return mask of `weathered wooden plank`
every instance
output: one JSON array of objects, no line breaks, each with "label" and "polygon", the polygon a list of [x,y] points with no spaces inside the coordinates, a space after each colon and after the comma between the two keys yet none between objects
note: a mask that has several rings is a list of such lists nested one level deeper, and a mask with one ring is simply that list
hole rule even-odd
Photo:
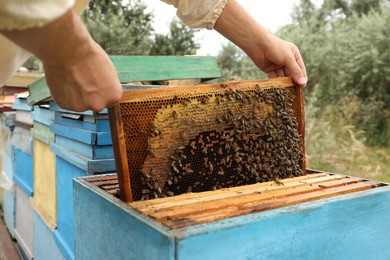
[{"label": "weathered wooden plank", "polygon": [[104,173],[111,172],[115,172],[115,163],[114,159],[107,159],[91,160],[79,154],[72,152],[68,150],[64,147],[55,143],[51,143],[50,146],[51,151],[60,157],[72,164],[85,171],[89,174]]},{"label": "weathered wooden plank", "polygon": [[29,195],[24,192],[23,190],[16,186],[16,207],[15,230],[15,237],[23,252],[26,255],[28,259],[33,259],[34,255],[34,236],[33,232],[34,228],[34,221],[33,219],[34,211],[30,204],[30,199]]},{"label": "weathered wooden plank", "polygon": [[53,123],[54,119],[54,111],[49,110],[49,108],[48,107],[34,106],[34,110],[32,112],[32,116],[33,120],[45,125],[49,126]]},{"label": "weathered wooden plank", "polygon": [[32,196],[33,194],[33,185],[34,181],[33,168],[33,159],[32,155],[26,153],[19,149],[15,149],[15,169],[14,180],[19,186],[28,196]]},{"label": "weathered wooden plank", "polygon": [[221,76],[215,57],[185,56],[110,56],[111,61],[112,60],[117,71],[120,82],[151,81],[177,79],[187,79],[198,78],[205,79],[216,78]]},{"label": "weathered wooden plank", "polygon": [[[110,56],[111,59],[117,71],[119,81],[124,83],[138,81],[151,81],[175,79],[190,79],[195,78],[208,79],[220,77],[221,73],[218,67],[215,57],[185,56]],[[27,86],[31,95],[27,99],[28,105],[35,105],[47,102],[51,100],[51,95],[46,83],[46,79],[44,77]]]},{"label": "weathered wooden plank", "polygon": [[106,115],[108,112],[106,108],[99,112],[98,113],[91,110],[87,110],[82,112],[77,112],[70,110],[64,109],[60,107],[54,102],[50,102],[50,110],[52,111],[64,113],[71,113],[79,115],[95,116],[100,115]]},{"label": "weathered wooden plank", "polygon": [[56,137],[56,143],[75,153],[77,153],[87,158],[92,160],[99,159],[110,159],[114,158],[114,154],[113,149],[111,145],[91,145],[80,142],[73,139],[58,135]]},{"label": "weathered wooden plank", "polygon": [[268,189],[271,190],[279,189],[283,189],[287,187],[286,185],[293,186],[308,184],[308,180],[313,180],[310,183],[321,182],[326,180],[330,180],[342,178],[345,178],[345,176],[333,175],[325,173],[320,174],[315,174],[292,178],[284,179],[283,182],[285,185],[278,185],[274,182],[259,183],[231,188],[224,189],[199,193],[189,193],[167,198],[161,199],[157,199],[146,201],[137,201],[130,204],[135,208],[146,211],[151,210],[158,208],[165,208],[171,205],[179,206],[198,202],[199,200],[204,201],[214,200],[244,195],[246,194],[257,193]]},{"label": "weathered wooden plank", "polygon": [[48,89],[45,77],[43,77],[38,80],[37,80],[28,86],[28,89],[30,94],[27,98],[27,103],[32,106],[46,101],[50,99],[51,98],[51,94],[49,89]]},{"label": "weathered wooden plank", "polygon": [[34,138],[35,138],[47,144],[48,144],[55,141],[55,136],[53,132],[51,132],[50,127],[37,121],[34,121],[33,130],[33,134]]},{"label": "weathered wooden plank", "polygon": [[20,97],[19,98],[17,94],[15,100],[15,101],[12,106],[12,107],[14,110],[31,111],[33,110],[33,107],[27,104],[27,102],[26,98]]},{"label": "weathered wooden plank", "polygon": [[[277,199],[281,199],[303,194],[307,194],[308,198],[312,196],[312,192],[321,190],[323,189],[322,185],[303,185],[305,186],[293,187],[295,186],[280,190],[270,190],[260,191],[256,194],[249,194],[221,200],[205,201],[199,201],[198,203],[194,204],[179,206],[173,206],[169,208],[156,210],[155,212],[147,212],[148,215],[154,218],[158,221],[164,221],[168,219],[176,219],[193,216],[207,212],[214,215],[214,211],[219,211],[231,207],[238,207],[250,203],[263,204],[272,203]],[[356,183],[362,180],[359,178],[347,178],[349,179],[338,180],[329,182],[327,187],[331,188]]]},{"label": "weathered wooden plank", "polygon": [[56,124],[64,125],[70,127],[83,129],[96,132],[109,132],[110,130],[109,123],[108,119],[96,119],[94,123],[87,121],[83,120],[86,115],[81,117],[77,119],[72,119],[62,115],[61,113],[57,113],[55,117],[55,120]]},{"label": "weathered wooden plank", "polygon": [[190,225],[194,225],[211,222],[218,220],[239,216],[252,213],[284,207],[296,204],[340,195],[369,189],[371,188],[380,186],[380,183],[368,181],[366,182],[362,182],[328,189],[314,190],[308,197],[308,194],[300,194],[278,199],[265,203],[255,204],[257,203],[250,203],[234,207],[226,208],[211,215],[209,213],[205,213],[193,216],[189,218],[182,218],[169,220],[163,224],[173,229],[179,229]]},{"label": "weathered wooden plank", "polygon": [[52,153],[48,144],[41,141],[37,139],[34,139],[34,161],[33,165],[34,181],[34,195],[31,201],[32,205],[41,218],[52,231],[56,228],[56,196],[57,192],[56,177],[56,159],[55,154]]},{"label": "weathered wooden plank", "polygon": [[63,136],[72,139],[91,145],[110,145],[112,144],[110,132],[94,132],[92,131],[75,128],[63,125],[56,124],[52,124],[51,126],[51,130],[54,134]]}]

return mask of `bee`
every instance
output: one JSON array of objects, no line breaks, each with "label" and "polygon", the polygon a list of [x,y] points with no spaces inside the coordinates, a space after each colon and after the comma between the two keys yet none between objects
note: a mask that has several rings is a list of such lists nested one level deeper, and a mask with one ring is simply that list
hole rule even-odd
[{"label": "bee", "polygon": [[180,172],[174,164],[172,167],[172,170],[177,174]]},{"label": "bee", "polygon": [[170,196],[174,196],[174,193],[170,191],[168,191],[167,190],[166,195],[172,197]]},{"label": "bee", "polygon": [[220,84],[221,87],[226,88],[228,87],[228,84],[224,82]]},{"label": "bee", "polygon": [[216,119],[217,123],[221,123],[219,124],[223,123],[223,120],[221,118],[217,117]]},{"label": "bee", "polygon": [[277,185],[282,186],[284,186],[284,183],[277,179],[274,179],[274,181]]},{"label": "bee", "polygon": [[210,172],[213,172],[214,168],[213,164],[210,162],[209,164],[209,168]]},{"label": "bee", "polygon": [[150,179],[151,178],[150,175],[143,171],[141,171],[142,175],[147,179]]},{"label": "bee", "polygon": [[188,174],[194,173],[193,172],[193,170],[191,169],[185,168],[185,172]]},{"label": "bee", "polygon": [[169,186],[171,186],[173,184],[171,180],[170,179],[166,179],[168,180],[166,181]]},{"label": "bee", "polygon": [[191,149],[195,150],[196,148],[196,142],[194,141],[193,140],[190,144]]},{"label": "bee", "polygon": [[173,111],[172,114],[173,118],[176,119],[178,118],[178,115],[176,111]]},{"label": "bee", "polygon": [[187,136],[184,130],[180,132],[180,135],[181,139],[185,139],[183,140],[187,139]]},{"label": "bee", "polygon": [[207,153],[207,146],[205,146],[202,151],[202,153],[206,155]]},{"label": "bee", "polygon": [[148,152],[151,156],[156,158],[157,156],[155,152],[154,152],[149,149],[147,149]]},{"label": "bee", "polygon": [[220,176],[224,175],[224,171],[222,169],[216,173],[218,174],[216,175],[222,175]]}]

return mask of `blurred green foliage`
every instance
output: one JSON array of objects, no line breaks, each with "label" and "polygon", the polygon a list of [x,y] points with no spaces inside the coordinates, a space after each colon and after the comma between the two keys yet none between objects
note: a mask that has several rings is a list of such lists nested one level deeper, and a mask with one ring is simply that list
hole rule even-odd
[{"label": "blurred green foliage", "polygon": [[[309,167],[387,181],[390,181],[390,41],[390,2],[386,0],[328,0],[320,1],[301,0],[292,13],[292,22],[278,30],[277,35],[281,38],[295,43],[299,48],[305,62],[309,79],[305,92],[306,132],[306,153]],[[242,53],[238,54],[237,50],[227,45],[218,56],[225,75],[234,75],[240,79],[249,79],[258,69],[251,65],[244,65]]]},{"label": "blurred green foliage", "polygon": [[82,17],[89,31],[96,42],[99,43],[106,52],[111,55],[188,55],[195,54],[199,46],[196,42],[195,37],[196,30],[187,28],[180,21],[173,19],[170,25],[170,32],[166,35],[156,34],[153,29],[152,24],[154,16],[152,13],[146,11],[147,6],[140,0],[119,1],[103,0],[101,1],[91,1],[89,5],[83,14]]},{"label": "blurred green foliage", "polygon": [[[300,5],[295,8],[292,24],[286,26],[279,31],[279,36],[293,42],[298,45],[304,58],[309,77],[309,82],[306,92],[306,101],[311,103],[314,110],[313,117],[318,116],[323,112],[322,106],[332,104],[339,108],[346,99],[358,98],[360,108],[350,120],[349,124],[355,125],[357,130],[365,131],[366,144],[378,146],[390,146],[390,90],[390,6],[388,1],[378,0],[357,1],[327,0],[318,8],[310,0],[302,0]],[[337,113],[343,113],[342,109]]]}]

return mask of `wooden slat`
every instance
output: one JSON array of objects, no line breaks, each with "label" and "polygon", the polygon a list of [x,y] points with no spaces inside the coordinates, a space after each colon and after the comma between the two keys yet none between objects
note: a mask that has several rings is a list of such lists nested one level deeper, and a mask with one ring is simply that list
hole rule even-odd
[{"label": "wooden slat", "polygon": [[269,190],[279,190],[294,186],[299,186],[307,184],[345,178],[345,176],[337,175],[327,175],[322,174],[309,177],[319,177],[317,178],[305,178],[304,176],[296,178],[291,178],[283,180],[283,185],[279,185],[274,182],[256,183],[258,184],[249,185],[214,191],[198,193],[190,193],[166,199],[146,201],[144,202],[135,202],[131,205],[145,213],[160,209],[168,208],[174,206],[186,205],[196,203],[200,201],[209,201],[221,199],[232,199],[235,197],[247,194],[263,192]]},{"label": "wooden slat", "polygon": [[119,184],[117,179],[113,180],[100,180],[95,182],[91,182],[93,183],[93,185],[100,187],[104,185],[112,185]]},{"label": "wooden slat", "polygon": [[169,220],[162,223],[165,225],[173,229],[181,228],[190,225],[200,224],[247,214],[264,211],[296,204],[330,197],[364,190],[380,186],[383,184],[372,181],[367,181],[365,182],[360,182],[353,184],[326,189],[322,189],[314,191],[309,194],[306,193],[277,199],[263,203],[258,204],[256,203],[249,203],[235,207],[224,208],[223,210],[213,212],[213,215],[208,212],[196,215],[189,218],[184,218]]},{"label": "wooden slat", "polygon": [[97,182],[104,181],[109,181],[113,180],[117,182],[118,182],[118,177],[115,175],[110,175],[108,176],[97,176],[86,179],[87,181],[96,185]]},{"label": "wooden slat", "polygon": [[218,67],[215,57],[187,56],[110,56],[117,71],[120,82],[149,81],[163,80],[180,79],[187,79],[198,78],[202,79],[207,78],[216,78],[221,76],[221,73]]},{"label": "wooden slat", "polygon": [[[279,190],[266,191],[263,193],[254,193],[232,199],[228,199],[219,201],[214,201],[200,202],[195,205],[187,205],[180,207],[176,207],[168,208],[148,215],[156,219],[160,222],[165,221],[168,219],[175,219],[206,213],[213,214],[213,211],[219,211],[229,207],[239,207],[242,205],[250,203],[268,203],[275,200],[303,194],[311,195],[310,192],[318,191],[323,189],[322,185],[306,185],[298,187],[294,186]],[[327,184],[329,188],[340,187],[338,186],[347,185],[361,181],[363,179],[357,178],[349,178],[345,179],[332,181]]]},{"label": "wooden slat", "polygon": [[112,185],[102,185],[101,188],[105,190],[108,190],[115,189],[119,188],[119,184],[116,184]]}]

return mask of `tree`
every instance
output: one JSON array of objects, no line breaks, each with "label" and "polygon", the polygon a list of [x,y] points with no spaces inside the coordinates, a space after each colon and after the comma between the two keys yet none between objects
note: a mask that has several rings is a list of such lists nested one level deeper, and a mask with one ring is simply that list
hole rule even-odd
[{"label": "tree", "polygon": [[389,87],[390,83],[390,30],[390,9],[389,2],[385,0],[371,1],[341,1],[331,0],[325,1],[320,7],[316,8],[307,0],[302,0],[293,19],[293,23],[279,30],[280,36],[297,44],[304,58],[309,78],[309,83],[306,89],[306,99],[313,110],[309,112],[315,117],[327,112],[322,107],[332,104],[337,107],[341,107],[349,99],[357,98],[361,110],[356,113],[347,124],[356,125],[357,130],[363,130],[366,134],[368,144],[375,145],[390,145],[390,123],[388,119],[390,115],[390,91]]},{"label": "tree", "polygon": [[223,48],[218,55],[217,60],[218,64],[222,71],[221,81],[237,80],[241,80],[258,79],[265,78],[265,74],[259,70],[256,66],[244,52],[233,44],[229,43],[221,47]]},{"label": "tree", "polygon": [[126,3],[122,1],[117,1],[104,0],[100,1],[91,1],[82,17],[89,31],[96,42],[99,43],[106,52],[111,55],[141,55],[148,54],[152,43],[151,36],[153,32],[152,24],[153,14],[145,12],[147,6],[139,0],[131,0]]},{"label": "tree", "polygon": [[156,34],[154,40],[153,44],[150,51],[150,55],[194,55],[199,48],[199,44],[195,40],[195,35],[198,30],[187,27],[179,21],[175,19],[173,19],[170,24],[170,31],[168,35]]}]

